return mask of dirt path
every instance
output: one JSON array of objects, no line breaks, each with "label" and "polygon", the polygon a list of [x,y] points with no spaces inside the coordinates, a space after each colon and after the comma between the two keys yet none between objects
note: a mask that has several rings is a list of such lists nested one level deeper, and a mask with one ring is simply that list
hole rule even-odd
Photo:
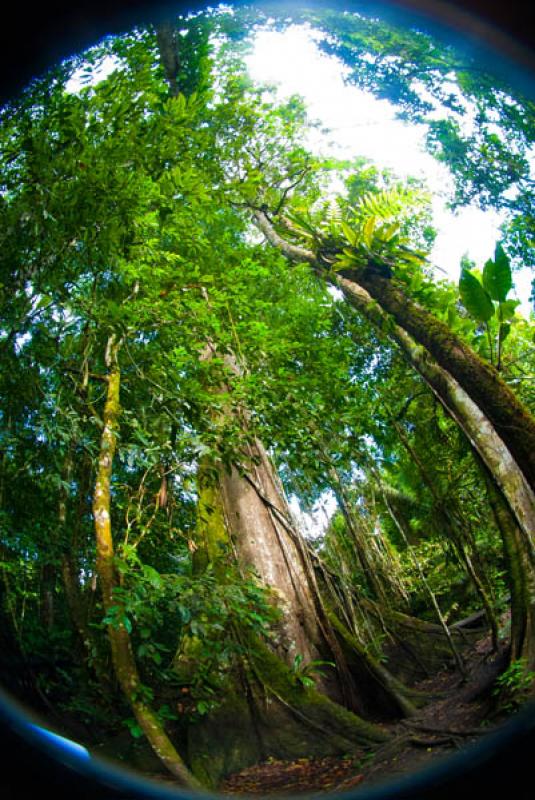
[{"label": "dirt path", "polygon": [[361,785],[367,787],[420,769],[432,762],[467,746],[489,731],[499,720],[492,718],[493,710],[491,687],[505,664],[505,653],[491,654],[488,640],[482,640],[475,647],[467,663],[469,677],[464,682],[457,672],[444,671],[419,684],[416,689],[428,692],[436,697],[413,718],[407,721],[386,726],[392,733],[392,740],[375,751],[363,750],[341,758],[305,759],[290,762],[271,759],[230,776],[221,784],[220,791],[230,795],[284,795],[319,794],[349,790]]}]

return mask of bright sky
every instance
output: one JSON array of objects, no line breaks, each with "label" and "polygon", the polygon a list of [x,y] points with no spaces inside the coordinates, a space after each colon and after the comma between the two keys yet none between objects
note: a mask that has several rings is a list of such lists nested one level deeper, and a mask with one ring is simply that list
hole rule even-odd
[{"label": "bright sky", "polygon": [[[252,79],[261,83],[276,84],[280,98],[298,94],[305,99],[311,120],[318,120],[330,133],[314,130],[310,132],[309,145],[316,152],[343,158],[368,157],[381,167],[388,167],[401,177],[409,176],[424,177],[433,195],[434,221],[438,234],[432,254],[432,262],[456,283],[459,277],[461,256],[465,253],[480,267],[493,255],[502,217],[495,211],[483,212],[475,207],[465,208],[455,214],[445,208],[448,194],[452,187],[451,175],[445,166],[438,163],[424,148],[425,126],[403,123],[395,118],[394,106],[344,82],[348,69],[335,58],[323,54],[316,44],[322,34],[305,25],[294,25],[281,32],[263,30],[257,33],[253,52],[247,59],[247,66]],[[526,270],[514,277],[524,313],[529,315],[530,271]]]},{"label": "bright sky", "polygon": [[[307,26],[291,25],[284,32],[262,31],[257,32],[253,52],[246,59],[250,76],[257,82],[277,85],[279,99],[297,94],[305,99],[310,120],[320,122],[320,127],[310,131],[308,144],[316,153],[349,159],[364,155],[381,167],[389,167],[400,177],[411,176],[424,177],[433,196],[434,223],[438,234],[431,257],[434,264],[454,282],[458,281],[461,256],[466,253],[481,267],[487,259],[492,257],[502,218],[496,211],[483,212],[475,207],[467,207],[454,214],[446,209],[446,203],[453,184],[449,171],[425,151],[425,126],[402,123],[396,119],[393,106],[343,82],[348,69],[336,59],[323,54],[316,43],[321,35]],[[307,535],[313,537],[321,535],[337,505],[332,493],[325,493],[310,515],[302,512],[296,497],[291,498],[290,507]],[[66,87],[68,91],[78,91],[84,83],[96,84],[116,68],[118,61],[107,57],[84,82],[81,69],[71,79]],[[527,317],[530,312],[531,271],[526,270],[515,274],[515,284],[518,296],[522,301],[520,308]]]},{"label": "bright sky", "polygon": [[[475,207],[467,207],[454,214],[445,207],[453,185],[450,172],[425,151],[425,126],[403,123],[395,118],[395,111],[391,104],[343,82],[348,69],[335,58],[322,54],[316,43],[321,35],[306,26],[290,26],[285,32],[263,31],[258,32],[253,52],[247,59],[247,66],[252,79],[260,83],[276,84],[280,98],[298,94],[306,101],[310,120],[318,120],[328,133],[315,129],[311,131],[308,144],[316,153],[351,159],[358,156],[368,157],[380,167],[388,167],[401,177],[409,176],[424,177],[432,193],[434,222],[438,234],[431,256],[433,263],[455,283],[459,277],[461,256],[466,253],[481,268],[486,260],[493,257],[502,217],[496,211],[483,212]],[[290,498],[290,508],[307,536],[313,538],[322,534],[337,506],[333,493],[325,493],[310,513],[304,513],[296,497]],[[522,303],[520,308],[527,317],[530,312],[531,271],[525,270],[515,275],[515,286]]]},{"label": "bright sky", "polygon": [[[445,208],[453,180],[448,170],[425,151],[425,126],[403,123],[395,118],[394,106],[343,82],[348,70],[340,61],[321,52],[316,44],[322,34],[306,25],[291,25],[283,32],[263,30],[257,33],[253,53],[245,59],[250,75],[256,82],[276,84],[280,99],[296,94],[303,97],[307,105],[310,119],[320,123],[320,128],[311,130],[308,144],[314,152],[350,159],[359,156],[368,157],[380,167],[388,167],[401,177],[412,175],[425,178],[433,196],[434,223],[438,233],[431,258],[442,274],[457,282],[459,275],[461,257],[466,253],[481,268],[487,259],[492,257],[503,218],[495,211],[483,212],[475,207],[467,207],[454,214]],[[83,78],[83,67],[72,76],[66,87],[67,91],[77,91],[84,85],[97,83],[113,71],[119,63],[117,59],[108,57],[88,75]],[[522,303],[520,309],[528,317],[530,312],[531,271],[527,269],[515,274],[515,286]]]}]

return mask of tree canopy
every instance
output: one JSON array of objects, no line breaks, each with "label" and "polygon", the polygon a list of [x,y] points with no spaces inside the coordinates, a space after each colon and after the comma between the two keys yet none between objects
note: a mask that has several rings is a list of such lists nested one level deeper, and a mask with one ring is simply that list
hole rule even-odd
[{"label": "tree canopy", "polygon": [[[505,649],[521,697],[535,666],[533,328],[511,296],[515,267],[532,264],[532,101],[424,31],[405,29],[359,14],[303,10],[291,20],[246,9],[207,12],[110,38],[37,79],[1,112],[0,530],[1,614],[9,634],[9,654],[31,673],[36,703],[82,724],[80,736],[101,741],[125,724],[135,738],[144,734],[163,763],[182,783],[214,785],[227,773],[269,755],[345,754],[355,743],[383,741],[377,719],[411,715],[422,699],[407,685],[445,663],[464,672],[463,638],[454,625],[482,609],[495,651]],[[438,277],[428,260],[434,237],[430,196],[419,179],[402,180],[361,158],[350,164],[318,157],[307,148],[308,112],[299,96],[283,102],[250,80],[243,59],[259,26],[282,27],[305,22],[324,34],[319,45],[350,68],[348,80],[393,103],[402,119],[426,124],[429,150],[452,171],[457,206],[473,202],[505,211],[501,240],[485,265],[462,261],[459,284]],[[262,745],[238,745],[212,756],[211,721],[255,715]],[[307,539],[291,514],[288,498],[306,512],[325,502],[335,508]],[[412,631],[408,666],[398,668],[402,626]],[[313,749],[297,724],[332,734]],[[280,705],[270,718],[261,703],[262,692]],[[431,653],[421,630],[432,631],[438,643]],[[13,674],[5,680],[15,693],[23,692]],[[281,745],[272,734],[277,724],[286,733]],[[246,705],[235,687],[245,685]]]}]

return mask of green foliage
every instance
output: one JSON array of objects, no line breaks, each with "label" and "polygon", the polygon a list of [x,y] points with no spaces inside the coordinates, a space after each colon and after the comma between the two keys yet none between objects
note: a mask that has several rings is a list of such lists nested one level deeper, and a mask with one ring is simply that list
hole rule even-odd
[{"label": "green foliage", "polygon": [[494,315],[494,307],[490,295],[484,286],[480,282],[477,277],[467,270],[462,269],[459,284],[459,290],[462,302],[468,311],[477,321],[485,323]]},{"label": "green foliage", "polygon": [[518,710],[528,698],[535,679],[535,672],[526,669],[525,660],[519,659],[511,662],[508,667],[497,679],[494,685],[492,692],[497,704],[499,710],[510,713]]},{"label": "green foliage", "polygon": [[445,44],[420,20],[416,29],[372,16],[361,10],[355,13],[319,9],[297,15],[326,34],[320,45],[323,50],[338,57],[346,66],[350,81],[358,87],[392,103],[399,119],[424,126],[428,151],[448,167],[456,183],[451,203],[455,207],[476,203],[483,208],[505,209],[508,213],[503,232],[508,251],[518,265],[533,265],[533,195],[529,164],[533,138],[533,103],[505,78],[493,63],[476,60],[470,47],[460,50]]},{"label": "green foliage", "polygon": [[292,666],[292,671],[295,676],[297,681],[305,688],[315,687],[315,682],[314,677],[321,673],[322,669],[326,667],[336,667],[333,662],[322,660],[312,660],[305,663],[301,654],[297,654],[294,659]]},{"label": "green foliage", "polygon": [[488,260],[485,265],[483,273],[483,284],[493,301],[500,303],[505,302],[507,295],[512,287],[512,275],[508,257],[499,243],[496,248],[495,256],[494,260]]},{"label": "green foliage", "polygon": [[[355,597],[377,599],[378,584],[388,601],[431,619],[430,607],[390,511],[403,525],[433,588],[451,618],[477,607],[464,571],[438,522],[440,507],[454,508],[471,555],[478,555],[497,595],[505,595],[504,566],[475,466],[460,436],[385,336],[327,291],[305,265],[293,266],[251,234],[249,203],[286,215],[292,227],[283,234],[316,250],[332,270],[384,266],[411,297],[483,350],[490,347],[479,326],[495,338],[488,355],[500,364],[501,345],[508,336],[511,384],[535,403],[527,375],[534,362],[531,333],[515,316],[507,241],[479,275],[464,269],[460,297],[477,324],[459,311],[456,287],[429,276],[425,260],[433,235],[429,227],[429,199],[416,180],[403,182],[361,159],[349,166],[315,159],[306,149],[307,111],[298,97],[276,105],[268,92],[251,85],[238,56],[247,36],[237,17],[214,14],[184,20],[179,96],[169,98],[150,29],[112,39],[35,84],[2,115],[0,378],[0,527],[1,613],[24,653],[66,668],[53,676],[43,669],[40,688],[62,708],[106,727],[106,708],[95,672],[110,673],[106,626],[124,627],[130,636],[147,700],[157,700],[160,720],[176,719],[166,697],[179,697],[186,720],[205,715],[219,703],[235,665],[246,662],[251,638],[270,639],[279,619],[274,595],[235,565],[231,546],[222,548],[221,561],[200,573],[195,567],[196,470],[203,459],[213,470],[252,467],[245,454],[257,437],[270,449],[288,490],[308,507],[334,489],[334,466],[379,581],[373,586],[359,558],[353,532],[339,513],[315,546]],[[424,57],[426,86],[457,114],[461,100],[448,97],[442,80],[452,67],[451,56],[427,35],[401,32],[362,17],[317,16],[318,25],[339,27],[321,44],[347,58],[358,56],[352,78],[396,101],[414,120],[431,111],[412,83],[414,61]],[[111,522],[116,545],[114,602],[104,615],[95,578],[95,546],[91,505],[105,396],[106,342],[113,331],[121,341],[122,412],[113,471]],[[509,107],[511,144],[479,139],[467,143],[453,124],[434,129],[435,142],[459,176],[466,174],[464,197],[478,191],[496,199],[508,181],[502,170],[493,185],[483,169],[523,145],[527,113],[500,96],[500,112]],[[68,77],[82,60],[88,69],[112,54],[118,65],[104,80],[71,92]],[[292,665],[296,684],[306,688],[330,662],[305,662],[299,654]],[[345,192],[329,203],[321,200],[325,180],[341,175],[347,180]],[[481,104],[488,96],[460,71],[456,83]],[[366,646],[380,659],[381,638],[359,620]],[[414,454],[407,453],[391,420],[401,420]],[[521,155],[507,163],[516,184],[523,181]],[[530,211],[526,204],[517,232],[522,250]],[[436,496],[424,485],[416,458],[437,486]],[[484,159],[468,174],[473,148]],[[135,737],[142,732],[131,718],[125,723]],[[368,53],[387,54],[372,64]]]},{"label": "green foliage", "polygon": [[[475,320],[483,325],[487,335],[488,350],[484,353],[500,370],[502,361],[502,345],[511,332],[511,326],[515,321],[515,311],[520,301],[506,298],[513,285],[510,262],[501,244],[497,244],[494,259],[486,262],[481,280],[477,275],[463,266],[459,283],[459,293],[464,307]],[[492,325],[491,318],[495,318]]]}]

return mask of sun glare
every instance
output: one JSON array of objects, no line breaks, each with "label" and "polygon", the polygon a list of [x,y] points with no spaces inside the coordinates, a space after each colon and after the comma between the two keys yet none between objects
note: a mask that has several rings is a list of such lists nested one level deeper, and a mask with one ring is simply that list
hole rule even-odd
[{"label": "sun glare", "polygon": [[[256,34],[252,53],[246,59],[247,67],[254,81],[275,86],[280,99],[300,94],[306,104],[310,121],[319,123],[309,133],[308,146],[318,154],[346,159],[363,156],[374,162],[378,167],[390,169],[401,178],[412,176],[424,179],[433,195],[433,219],[438,234],[430,257],[438,275],[458,282],[461,256],[466,255],[480,267],[492,256],[504,217],[496,210],[484,211],[471,204],[453,213],[447,206],[453,192],[453,180],[450,171],[425,150],[426,125],[406,124],[397,118],[394,105],[346,83],[347,68],[337,59],[321,52],[317,44],[323,35],[308,25],[291,25],[285,31],[261,30]],[[522,303],[519,308],[527,318],[530,313],[530,271],[526,269],[515,274],[515,286]]]}]

